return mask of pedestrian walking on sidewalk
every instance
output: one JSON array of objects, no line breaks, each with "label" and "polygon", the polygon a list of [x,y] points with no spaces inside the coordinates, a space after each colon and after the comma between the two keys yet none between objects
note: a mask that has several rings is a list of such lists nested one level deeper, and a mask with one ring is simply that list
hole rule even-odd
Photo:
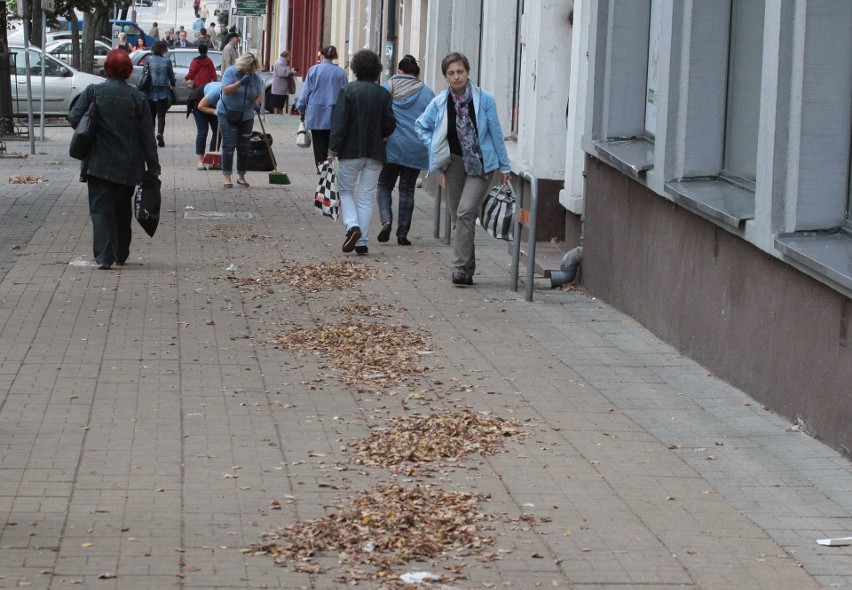
[{"label": "pedestrian walking on sidewalk", "polygon": [[249,185],[245,178],[248,161],[249,142],[252,131],[255,114],[260,112],[262,85],[260,77],[256,73],[260,65],[254,54],[247,52],[238,58],[235,65],[226,69],[222,79],[221,97],[217,107],[218,124],[222,137],[222,169],[224,177],[224,188],[234,188],[231,180],[235,149],[237,156],[237,184],[248,189]]},{"label": "pedestrian walking on sidewalk", "polygon": [[240,54],[237,46],[240,40],[240,37],[238,33],[232,32],[227,35],[225,44],[222,49],[221,66],[221,70],[223,75],[228,68],[236,64],[236,62]]},{"label": "pedestrian walking on sidewalk", "polygon": [[338,56],[336,46],[325,46],[320,51],[321,61],[310,68],[305,78],[302,90],[296,104],[296,108],[307,128],[311,132],[312,144],[317,170],[327,159],[332,118],[339,91],[347,83],[348,79],[344,70],[333,62]]},{"label": "pedestrian walking on sidewalk", "polygon": [[502,173],[502,184],[509,184],[511,167],[493,97],[469,80],[470,65],[468,60],[462,53],[452,52],[442,60],[441,69],[449,86],[434,99],[416,122],[417,135],[429,148],[429,174],[439,172],[444,174],[452,223],[454,228],[452,264],[452,284],[460,286],[472,285],[475,271],[475,250],[474,243],[476,223],[492,174],[498,170]]},{"label": "pedestrian walking on sidewalk", "polygon": [[87,182],[90,214],[93,230],[93,256],[100,269],[110,269],[113,264],[124,265],[129,255],[135,186],[141,184],[146,169],[159,177],[161,171],[153,129],[149,122],[149,105],[143,94],[136,87],[125,83],[134,69],[127,53],[121,49],[113,49],[108,54],[104,67],[106,81],[81,94],[68,116],[69,123],[75,128],[89,108],[91,99],[98,105],[99,113],[95,139],[88,155],[81,163],[81,181]]},{"label": "pedestrian walking on sidewalk", "polygon": [[[382,67],[379,56],[366,48],[354,54],[350,62],[350,67],[357,79],[341,87],[335,106],[330,134],[327,161],[331,163],[338,157],[337,177],[342,216],[347,232],[342,251],[350,252],[354,249],[358,255],[368,254],[367,244],[378,178],[386,159],[386,141],[396,127],[390,94],[377,83]],[[356,182],[359,186],[357,202],[355,196]]]},{"label": "pedestrian walking on sidewalk", "polygon": [[207,45],[200,45],[198,49],[199,55],[191,61],[190,67],[185,79],[192,83],[192,90],[187,100],[187,116],[193,115],[197,129],[195,145],[195,151],[197,158],[197,170],[207,170],[202,161],[205,150],[208,129],[212,133],[210,151],[215,151],[215,145],[218,126],[218,121],[215,114],[215,110],[201,110],[198,105],[207,92],[207,86],[213,83],[217,84],[217,90],[222,85],[216,82],[217,74],[215,64],[207,55],[208,49]]},{"label": "pedestrian walking on sidewalk", "polygon": [[387,141],[387,160],[378,179],[377,196],[382,227],[377,237],[378,242],[388,242],[392,228],[392,191],[399,178],[398,196],[397,241],[399,245],[411,245],[408,238],[414,207],[414,198],[417,179],[421,171],[428,167],[429,151],[416,135],[415,122],[434,98],[434,92],[419,79],[420,68],[413,56],[407,55],[398,63],[398,74],[390,78],[383,86],[389,90],[393,101],[392,105],[396,121],[396,129]]},{"label": "pedestrian walking on sidewalk", "polygon": [[176,78],[171,60],[166,55],[168,51],[168,46],[166,42],[161,40],[154,43],[151,50],[152,54],[147,61],[150,70],[151,86],[147,93],[152,120],[156,122],[157,128],[157,143],[159,147],[164,147],[164,134],[166,115],[170,105],[170,95],[176,82]]},{"label": "pedestrian walking on sidewalk", "polygon": [[295,83],[294,74],[298,71],[290,66],[290,52],[285,50],[280,55],[278,60],[274,66],[273,71],[270,102],[267,106],[273,109],[274,114],[286,114],[289,110],[289,96],[295,92]]}]

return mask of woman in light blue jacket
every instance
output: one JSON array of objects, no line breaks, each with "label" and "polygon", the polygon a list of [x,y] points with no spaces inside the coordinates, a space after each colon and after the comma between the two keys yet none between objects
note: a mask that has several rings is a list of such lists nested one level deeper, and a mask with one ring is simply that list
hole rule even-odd
[{"label": "woman in light blue jacket", "polygon": [[391,94],[393,101],[392,107],[397,122],[396,129],[387,140],[387,162],[384,166],[379,177],[377,195],[382,228],[377,237],[378,242],[388,242],[393,220],[391,192],[399,178],[399,199],[396,237],[399,245],[411,245],[408,237],[414,206],[414,198],[417,178],[420,172],[428,167],[429,150],[419,139],[415,130],[415,122],[434,98],[434,92],[419,79],[420,69],[414,56],[407,55],[398,63],[399,73],[383,84]]},{"label": "woman in light blue jacket", "polygon": [[454,227],[452,267],[452,283],[457,286],[472,286],[475,269],[475,251],[474,244],[476,221],[493,172],[500,169],[503,184],[507,184],[511,177],[511,167],[496,109],[496,104],[492,96],[469,81],[470,64],[462,53],[452,52],[442,60],[441,69],[450,87],[438,95],[416,121],[416,129],[421,141],[429,147],[429,174],[443,171],[452,221]]},{"label": "woman in light blue jacket", "polygon": [[305,78],[301,93],[297,101],[296,106],[307,129],[311,131],[312,144],[317,170],[327,159],[333,112],[340,90],[349,80],[344,70],[332,62],[339,57],[335,46],[327,46],[319,50],[323,60],[310,68]]}]

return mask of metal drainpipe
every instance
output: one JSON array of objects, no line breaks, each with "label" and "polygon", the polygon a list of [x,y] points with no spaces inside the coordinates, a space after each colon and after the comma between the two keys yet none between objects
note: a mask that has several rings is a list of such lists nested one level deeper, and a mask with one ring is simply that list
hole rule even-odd
[{"label": "metal drainpipe", "polygon": [[[529,302],[533,301],[533,280],[535,269],[536,236],[537,222],[538,178],[527,170],[520,172],[519,177],[530,182],[531,188],[531,201],[529,209],[530,215],[528,238],[529,245],[527,257],[526,272],[525,301]],[[518,282],[520,255],[521,229],[520,216],[516,215],[515,220],[513,258],[510,285],[512,291],[517,292],[518,288]],[[519,207],[523,207],[523,197],[518,202]]]}]

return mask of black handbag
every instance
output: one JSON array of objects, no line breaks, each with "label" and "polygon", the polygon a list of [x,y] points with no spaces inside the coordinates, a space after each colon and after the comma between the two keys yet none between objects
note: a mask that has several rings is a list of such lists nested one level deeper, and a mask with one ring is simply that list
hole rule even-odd
[{"label": "black handbag", "polygon": [[89,106],[88,110],[85,112],[75,128],[69,147],[69,153],[70,157],[80,160],[84,160],[88,155],[94,142],[97,128],[98,118],[98,107],[96,103],[96,94],[95,85],[91,85],[88,92]]},{"label": "black handbag", "polygon": [[137,86],[139,90],[147,93],[151,89],[152,83],[149,64],[146,63],[143,68],[142,74]]}]

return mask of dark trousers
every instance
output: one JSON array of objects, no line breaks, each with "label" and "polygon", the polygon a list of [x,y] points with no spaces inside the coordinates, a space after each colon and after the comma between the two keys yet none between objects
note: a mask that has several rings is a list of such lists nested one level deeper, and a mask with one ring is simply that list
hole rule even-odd
[{"label": "dark trousers", "polygon": [[169,108],[169,99],[164,99],[156,101],[148,101],[152,116],[152,122],[156,120],[157,126],[157,135],[163,135],[165,126],[166,114]]},{"label": "dark trousers", "polygon": [[194,117],[197,128],[197,132],[195,146],[195,151],[196,155],[203,155],[205,152],[205,146],[208,132],[208,128],[211,133],[211,137],[208,151],[216,151],[217,134],[218,126],[218,120],[216,116],[202,112],[196,108],[193,112]]},{"label": "dark trousers", "polygon": [[133,198],[135,186],[120,184],[92,176],[87,177],[90,213],[93,229],[93,256],[99,265],[123,264],[128,258],[132,234],[131,225],[133,214]]},{"label": "dark trousers", "polygon": [[318,167],[319,166],[327,161],[328,151],[331,130],[310,130],[315,161]]},{"label": "dark trousers", "polygon": [[377,199],[379,207],[380,217],[382,224],[393,222],[392,205],[392,192],[398,178],[399,182],[398,194],[399,198],[397,229],[396,234],[398,238],[406,238],[409,231],[414,208],[414,198],[417,180],[420,170],[392,163],[386,163],[383,168],[379,177],[377,191]]}]

